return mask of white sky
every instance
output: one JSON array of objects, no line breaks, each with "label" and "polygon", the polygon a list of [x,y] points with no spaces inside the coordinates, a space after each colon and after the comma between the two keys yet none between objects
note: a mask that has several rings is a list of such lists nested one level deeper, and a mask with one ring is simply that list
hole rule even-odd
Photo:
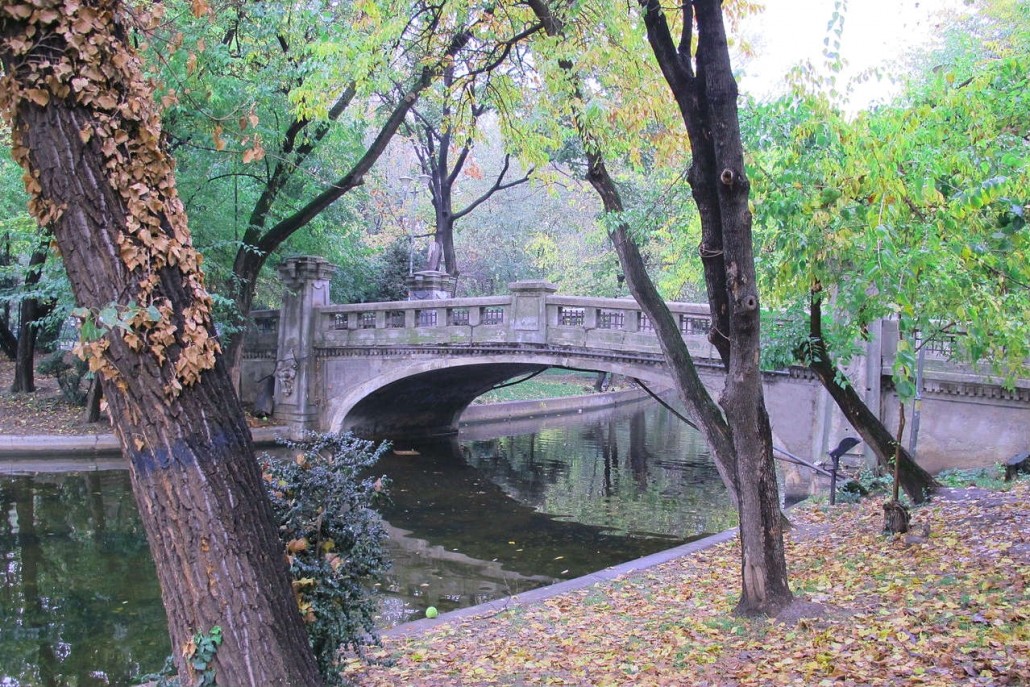
[{"label": "white sky", "polygon": [[[966,13],[970,11],[963,0],[852,0],[848,3],[841,43],[841,53],[848,64],[844,78],[878,66],[889,74],[903,71],[905,55],[915,48],[932,44],[942,31],[950,13]],[[745,24],[744,31],[758,54],[743,64],[742,90],[760,97],[773,95],[782,91],[782,79],[792,66],[806,59],[818,66],[823,63],[823,40],[828,35],[827,26],[834,10],[835,0],[765,0],[765,10]],[[851,97],[851,108],[859,108],[873,100],[892,93],[888,82],[866,82]]]}]

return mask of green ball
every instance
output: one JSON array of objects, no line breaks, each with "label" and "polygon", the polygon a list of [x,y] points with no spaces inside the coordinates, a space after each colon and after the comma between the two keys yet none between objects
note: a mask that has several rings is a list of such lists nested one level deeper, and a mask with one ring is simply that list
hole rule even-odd
[{"label": "green ball", "polygon": [[433,606],[429,606],[425,612],[426,617],[430,619],[438,617],[438,610]]}]

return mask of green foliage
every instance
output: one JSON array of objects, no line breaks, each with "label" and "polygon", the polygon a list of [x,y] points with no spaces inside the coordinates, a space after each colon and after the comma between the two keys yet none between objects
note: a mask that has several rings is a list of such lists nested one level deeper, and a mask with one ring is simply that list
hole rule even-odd
[{"label": "green foliage", "polygon": [[478,398],[476,402],[493,403],[566,397],[584,395],[592,393],[598,373],[571,373],[559,370],[548,370],[543,374],[519,383],[489,391]]},{"label": "green foliage", "polygon": [[1004,480],[1005,473],[1004,466],[997,464],[988,467],[963,469],[958,467],[941,471],[936,477],[942,485],[955,488],[964,488],[970,486],[975,486],[996,491],[1003,491],[1011,488],[1012,483]]},{"label": "green foliage", "polygon": [[360,653],[366,645],[379,643],[373,617],[378,605],[369,585],[389,568],[382,543],[386,536],[381,520],[373,507],[384,495],[384,480],[364,476],[387,448],[347,435],[312,435],[299,442],[282,442],[296,454],[291,461],[262,456],[261,464],[280,534],[286,546],[294,588],[301,614],[305,618],[309,639],[323,676],[332,685],[339,679],[340,650],[347,646]]},{"label": "green foliage", "polygon": [[371,261],[370,278],[360,296],[362,301],[399,301],[407,299],[407,280],[411,270],[417,271],[425,265],[425,254],[418,252],[413,253],[410,241],[407,237],[401,237],[388,244],[383,251]]},{"label": "green foliage", "polygon": [[914,394],[913,377],[919,348],[930,344],[951,348],[953,357],[983,363],[1010,381],[1025,374],[1030,355],[1030,265],[1025,259],[1030,243],[1025,224],[1030,179],[1025,118],[1030,60],[1025,52],[984,55],[970,50],[956,68],[937,69],[909,87],[904,100],[848,119],[824,96],[800,90],[775,102],[750,106],[744,122],[753,174],[758,266],[766,304],[803,313],[811,289],[821,291],[832,318],[824,324],[831,351],[846,361],[850,344],[863,338],[867,324],[884,317],[899,320],[901,334],[894,369],[895,384],[902,398]]},{"label": "green foliage", "polygon": [[216,625],[208,633],[197,633],[192,638],[186,649],[186,659],[197,676],[196,687],[217,687],[216,678],[214,669],[211,665],[223,640],[221,627]]}]

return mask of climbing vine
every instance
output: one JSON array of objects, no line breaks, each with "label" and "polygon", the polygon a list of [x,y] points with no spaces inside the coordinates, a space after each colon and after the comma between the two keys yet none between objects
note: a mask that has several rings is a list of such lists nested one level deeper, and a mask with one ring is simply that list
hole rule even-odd
[{"label": "climbing vine", "polygon": [[[46,195],[39,180],[41,174],[25,141],[24,114],[32,108],[44,109],[56,100],[86,111],[78,136],[89,153],[102,159],[106,182],[121,206],[110,218],[117,226],[115,250],[124,266],[124,285],[118,302],[95,311],[79,310],[83,322],[97,321],[105,308],[116,308],[122,326],[103,329],[102,336],[82,339],[76,352],[89,362],[90,369],[124,386],[108,354],[112,336],[120,336],[132,351],[151,354],[161,366],[171,365],[172,374],[164,392],[173,397],[213,366],[220,346],[211,335],[211,299],[204,286],[200,256],[192,246],[185,213],[174,182],[174,163],[161,147],[159,113],[150,96],[153,87],[144,80],[139,59],[124,39],[131,29],[145,30],[159,20],[159,3],[130,16],[121,12],[121,5],[110,0],[10,0],[0,7],[0,52],[5,70],[0,80],[0,107],[12,125],[12,155],[25,170],[25,184],[31,196],[29,209],[41,226],[56,224],[69,208]],[[161,285],[162,271],[169,269],[179,270],[187,303],[178,313]]]}]

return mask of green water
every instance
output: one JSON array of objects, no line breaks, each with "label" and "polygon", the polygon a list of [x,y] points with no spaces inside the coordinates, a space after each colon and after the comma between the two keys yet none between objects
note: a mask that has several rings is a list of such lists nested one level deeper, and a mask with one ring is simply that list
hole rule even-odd
[{"label": "green water", "polygon": [[[446,611],[521,592],[646,555],[734,525],[736,517],[698,435],[660,408],[597,419],[553,420],[530,434],[505,435],[505,426],[476,430],[466,438],[402,447],[416,451],[388,455],[375,470],[391,477],[393,504],[383,512],[392,535],[388,545],[395,567],[383,582],[382,627],[422,615],[429,604]],[[159,590],[125,470],[0,477],[0,496],[4,517],[0,538],[5,573],[0,595],[0,687],[34,685],[129,685],[133,676],[159,669],[169,651]]]},{"label": "green water", "polygon": [[0,478],[0,499],[4,520],[0,533],[0,547],[4,560],[4,575],[0,595],[0,685],[64,686],[128,685],[132,677],[160,667],[170,651],[154,568],[125,471],[109,471],[84,474],[56,474]]}]

